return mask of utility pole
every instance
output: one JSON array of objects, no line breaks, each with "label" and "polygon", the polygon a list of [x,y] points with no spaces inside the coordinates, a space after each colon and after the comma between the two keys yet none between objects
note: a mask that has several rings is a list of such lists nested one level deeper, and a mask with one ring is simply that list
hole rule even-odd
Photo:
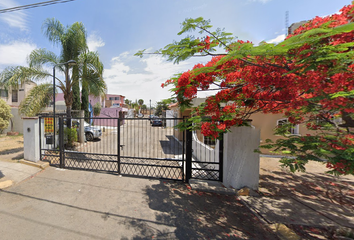
[{"label": "utility pole", "polygon": [[150,119],[151,117],[151,98],[150,100]]}]

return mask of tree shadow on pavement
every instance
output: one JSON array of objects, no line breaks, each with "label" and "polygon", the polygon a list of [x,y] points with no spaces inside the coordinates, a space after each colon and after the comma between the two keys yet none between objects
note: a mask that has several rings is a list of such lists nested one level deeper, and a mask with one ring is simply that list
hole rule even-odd
[{"label": "tree shadow on pavement", "polygon": [[135,226],[140,235],[133,239],[158,238],[189,239],[279,239],[234,195],[224,195],[202,192],[191,190],[189,186],[181,183],[170,181],[160,181],[160,183],[147,187],[146,190],[147,200],[150,208],[157,211],[156,217],[156,221],[169,226],[174,226],[174,232],[146,231],[146,226],[135,222],[130,224]]},{"label": "tree shadow on pavement", "polygon": [[160,139],[160,144],[164,154],[179,155],[183,153],[183,149],[182,146],[179,141],[172,136],[170,135],[166,135],[166,137],[168,140],[169,141],[161,140]]},{"label": "tree shadow on pavement", "polygon": [[23,152],[24,150],[24,148],[23,147],[19,147],[17,148],[8,149],[1,151],[0,150],[0,155],[12,154],[20,152]]},{"label": "tree shadow on pavement", "polygon": [[[335,228],[342,227],[354,228],[354,181],[344,177],[339,178],[331,175],[319,173],[298,173],[294,174],[289,172],[280,170],[272,171],[262,170],[261,171],[259,187],[260,193],[264,196],[274,198],[280,198],[289,199],[302,209],[299,209],[289,206],[287,201],[277,201],[276,209],[280,209],[284,219],[287,219],[289,226],[299,232],[305,239],[321,239],[314,236],[317,234],[328,237],[332,239]],[[296,215],[304,217],[299,223],[292,223],[288,221]],[[307,214],[302,215],[301,211],[305,209],[312,210],[315,215]]]}]

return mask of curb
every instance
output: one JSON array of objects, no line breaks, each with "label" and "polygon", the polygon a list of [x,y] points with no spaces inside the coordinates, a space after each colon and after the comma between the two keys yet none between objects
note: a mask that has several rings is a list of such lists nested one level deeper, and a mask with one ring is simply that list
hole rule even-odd
[{"label": "curb", "polygon": [[241,198],[243,197],[238,196],[238,199],[255,215],[265,226],[279,237],[279,239],[284,240],[299,240],[302,238],[299,236],[292,230],[285,225],[281,223],[276,223],[272,224],[267,221],[255,210],[246,202]]},{"label": "curb", "polygon": [[274,233],[276,233],[281,240],[299,240],[302,238],[299,236],[292,230],[285,225],[281,223],[276,223],[274,224],[270,224],[269,227]]},{"label": "curb", "polygon": [[0,189],[3,189],[9,187],[13,185],[13,181],[11,180],[4,180],[6,181],[1,181],[0,184]]},{"label": "curb", "polygon": [[45,168],[49,167],[49,162],[44,162],[40,161],[36,162],[29,161],[22,159],[24,160],[19,160],[19,163],[25,164],[30,166],[37,167],[41,169],[45,169]]}]

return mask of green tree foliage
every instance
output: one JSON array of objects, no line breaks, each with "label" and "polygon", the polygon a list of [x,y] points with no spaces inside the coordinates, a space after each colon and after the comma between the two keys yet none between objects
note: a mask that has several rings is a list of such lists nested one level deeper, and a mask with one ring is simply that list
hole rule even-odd
[{"label": "green tree foliage", "polygon": [[39,112],[47,106],[51,102],[53,94],[53,85],[49,83],[47,84],[41,84],[36,86],[31,90],[26,98],[20,103],[19,108],[19,112],[23,115],[30,117],[32,117],[39,113]]},{"label": "green tree foliage", "polygon": [[[104,67],[102,62],[100,61],[99,56],[97,52],[85,52],[79,56],[79,62],[78,67],[79,65],[82,87],[82,95],[85,95],[85,102],[87,102],[87,108],[88,106],[88,99],[89,95],[97,97],[104,97],[107,89],[106,85],[103,79],[103,71]],[[83,92],[87,90],[87,94]],[[87,109],[86,107],[81,109]],[[82,101],[84,101],[83,99],[82,97]]]},{"label": "green tree foliage", "polygon": [[9,105],[7,105],[7,104],[4,100],[0,99],[0,133],[3,133],[4,130],[8,128],[10,121],[13,116],[11,113],[11,109]]},{"label": "green tree foliage", "polygon": [[156,116],[160,116],[164,110],[168,110],[169,109],[168,107],[171,102],[171,100],[169,99],[165,99],[156,103],[155,114]]},{"label": "green tree foliage", "polygon": [[99,102],[97,102],[93,107],[93,115],[97,117],[98,116],[100,115],[101,110],[101,106]]},{"label": "green tree foliage", "polygon": [[86,83],[85,82],[82,86],[81,97],[81,109],[84,110],[85,119],[88,119],[90,117],[89,106],[89,95],[88,88]]},{"label": "green tree foliage", "polygon": [[139,106],[142,106],[144,104],[144,100],[143,99],[139,99],[138,102]]},{"label": "green tree foliage", "polygon": [[73,148],[74,146],[74,142],[77,142],[77,129],[75,128],[64,128],[64,133],[66,145],[67,148]]},{"label": "green tree foliage", "polygon": [[[45,49],[34,49],[28,57],[29,67],[17,66],[19,67],[7,67],[0,75],[0,85],[6,88],[13,87],[17,88],[19,85],[31,80],[42,80],[52,76],[52,74],[43,69],[46,67],[55,67],[56,71],[64,73],[64,81],[56,77],[56,86],[63,92],[68,116],[71,117],[71,111],[74,100],[73,86],[76,93],[79,81],[86,81],[89,89],[89,93],[96,95],[104,94],[106,90],[106,85],[102,77],[103,66],[98,57],[98,53],[93,53],[88,51],[86,40],[86,31],[82,23],[77,22],[69,26],[65,27],[57,20],[52,17],[44,21],[42,28],[44,35],[55,45],[60,47],[60,54],[58,55]],[[43,110],[39,107],[33,107],[31,102],[26,100],[26,104],[22,104],[22,108],[31,108],[37,110],[36,114]],[[62,65],[70,60],[76,60],[77,65],[73,70],[71,75],[69,69],[72,67],[67,64]],[[46,99],[47,94],[52,94],[47,87],[48,92],[41,91],[45,96],[39,99]],[[38,105],[44,106],[43,102]],[[33,113],[33,109],[28,111]],[[69,125],[72,121],[68,121]],[[79,95],[75,93],[77,97]]]},{"label": "green tree foliage", "polygon": [[127,108],[132,108],[132,101],[126,98],[124,102],[125,102],[125,104],[129,107]]},{"label": "green tree foliage", "polygon": [[[73,95],[73,99],[72,110],[81,110],[80,92],[80,86],[79,81],[75,80],[77,81],[73,81],[72,89]],[[73,79],[78,79],[78,67],[77,65],[73,67]]]},{"label": "green tree foliage", "polygon": [[[276,129],[277,134],[282,134],[283,138],[264,146],[284,154],[292,155],[284,158],[280,161],[292,171],[304,171],[306,162],[313,160],[321,162],[325,161],[330,173],[337,175],[346,174],[354,174],[354,69],[354,0],[352,5],[344,6],[339,13],[322,17],[316,17],[298,28],[282,42],[278,44],[269,44],[265,42],[255,45],[248,41],[238,40],[231,35],[218,29],[214,31],[209,21],[202,18],[186,19],[182,24],[182,29],[177,35],[186,34],[180,41],[174,41],[155,53],[160,54],[177,63],[195,56],[212,56],[211,60],[204,64],[196,64],[193,69],[177,75],[163,83],[163,87],[170,85],[181,107],[190,107],[192,99],[196,97],[198,91],[217,90],[215,94],[208,97],[204,103],[194,109],[193,127],[199,127],[205,136],[218,137],[220,133],[226,132],[233,126],[247,125],[247,119],[257,112],[262,112],[266,114],[281,113],[285,115],[289,123]],[[311,133],[301,136],[289,135],[289,127],[300,123]],[[193,37],[188,33],[195,31],[205,36]],[[135,55],[142,56],[146,50],[142,50]]]}]

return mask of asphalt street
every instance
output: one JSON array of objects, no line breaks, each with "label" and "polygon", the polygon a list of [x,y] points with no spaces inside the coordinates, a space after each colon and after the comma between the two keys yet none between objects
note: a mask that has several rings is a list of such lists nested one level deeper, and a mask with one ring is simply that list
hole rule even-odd
[{"label": "asphalt street", "polygon": [[8,188],[0,190],[0,235],[2,240],[13,239],[278,239],[275,235],[266,228],[264,224],[257,219],[250,210],[239,201],[236,196],[223,195],[199,192],[180,182],[124,177],[118,175],[75,170],[66,170],[49,167],[34,177]]}]

